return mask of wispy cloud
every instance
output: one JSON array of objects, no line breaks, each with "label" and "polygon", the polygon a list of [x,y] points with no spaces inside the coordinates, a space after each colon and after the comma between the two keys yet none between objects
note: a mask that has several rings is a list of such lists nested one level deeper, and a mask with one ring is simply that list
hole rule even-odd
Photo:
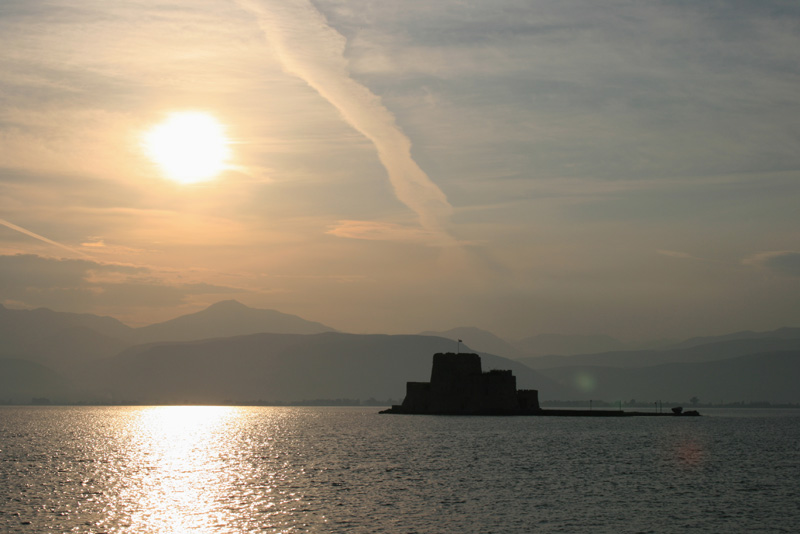
[{"label": "wispy cloud", "polygon": [[343,220],[330,228],[326,233],[339,237],[354,239],[386,241],[443,246],[453,243],[450,238],[443,239],[441,233],[418,227],[411,227],[392,223],[369,221]]},{"label": "wispy cloud", "polygon": [[262,2],[251,0],[239,0],[241,5],[256,15],[265,35],[286,71],[301,78],[337,109],[347,123],[367,137],[374,144],[381,162],[386,169],[397,198],[417,214],[421,225],[426,230],[440,235],[442,240],[449,238],[446,228],[453,209],[445,195],[411,157],[411,142],[398,126],[394,116],[373,92],[351,77],[344,54],[346,39],[328,24],[324,16],[307,0],[298,0],[287,2]]},{"label": "wispy cloud", "polygon": [[31,254],[0,255],[0,294],[4,300],[35,307],[43,305],[79,311],[101,308],[117,310],[139,306],[173,306],[181,304],[191,296],[242,293],[242,289],[186,280],[180,280],[170,273],[156,272],[146,267],[101,262],[88,259],[63,259],[49,258]]},{"label": "wispy cloud", "polygon": [[[141,323],[210,303],[216,291],[240,291],[249,304],[282,308],[354,331],[422,330],[438,323],[474,324],[518,337],[545,331],[599,331],[619,335],[686,336],[713,330],[778,327],[796,318],[800,168],[797,79],[800,74],[800,4],[780,0],[707,2],[479,1],[394,2],[339,0],[255,0],[180,2],[129,0],[0,0],[0,247],[2,254],[33,253],[65,260],[0,260],[0,298],[7,302],[125,316]],[[141,151],[139,134],[168,112],[190,108],[207,110],[229,127],[239,172],[233,170],[199,188],[186,188],[162,179]],[[111,264],[141,266],[144,270],[125,272]],[[387,301],[394,303],[386,315],[373,312]]]},{"label": "wispy cloud", "polygon": [[800,277],[800,251],[771,251],[759,253],[745,259],[743,263],[747,265],[765,268],[772,272],[793,277]]},{"label": "wispy cloud", "polygon": [[81,243],[81,246],[84,247],[97,249],[102,248],[106,248],[106,244],[102,238],[96,238],[92,241],[89,241]]},{"label": "wispy cloud", "polygon": [[40,235],[3,219],[0,219],[0,225],[6,226],[8,228],[29,236],[41,241],[83,257],[89,257],[86,253],[63,244],[57,242]]}]

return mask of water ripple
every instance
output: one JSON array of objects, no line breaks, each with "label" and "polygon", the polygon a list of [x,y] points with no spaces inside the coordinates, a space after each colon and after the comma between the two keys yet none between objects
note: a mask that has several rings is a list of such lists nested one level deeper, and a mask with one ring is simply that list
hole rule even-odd
[{"label": "water ripple", "polygon": [[381,416],[374,409],[336,408],[130,407],[112,408],[0,407],[0,530],[4,532],[144,533],[343,532],[654,532],[681,530],[700,532],[791,532],[800,520],[800,417],[706,417],[698,419],[591,419]]}]

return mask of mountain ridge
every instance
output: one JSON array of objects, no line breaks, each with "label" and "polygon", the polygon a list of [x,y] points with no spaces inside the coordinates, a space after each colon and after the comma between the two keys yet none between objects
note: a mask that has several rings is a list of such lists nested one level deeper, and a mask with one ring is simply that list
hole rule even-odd
[{"label": "mountain ridge", "polygon": [[796,383],[796,377],[800,376],[800,350],[758,353],[712,361],[667,363],[646,367],[636,367],[622,368],[587,365],[545,369],[539,371],[564,386],[572,388],[575,398],[613,400],[644,399],[659,399],[684,402],[694,397],[706,402],[715,402],[733,401],[795,403],[800,402],[800,391]]},{"label": "mountain ridge", "polygon": [[[90,374],[90,382],[107,384],[116,397],[143,402],[213,402],[267,400],[296,401],[311,398],[403,398],[407,381],[424,381],[429,378],[432,354],[452,350],[452,340],[430,336],[371,334],[352,334],[326,332],[311,335],[265,333],[187,342],[156,343],[132,347],[104,362],[102,368]],[[544,395],[557,396],[565,394],[567,390],[520,363],[496,355],[481,354],[485,369],[510,369],[515,373],[520,388],[539,389]]]},{"label": "mountain ridge", "polygon": [[224,300],[213,304],[202,310],[136,329],[136,334],[139,342],[174,341],[186,341],[197,339],[238,336],[265,332],[284,333],[311,334],[335,330],[323,324],[306,320],[298,316],[284,313],[275,310],[252,308],[233,300]]},{"label": "mountain ridge", "polygon": [[531,356],[556,355],[572,355],[593,353],[626,349],[626,344],[610,336],[602,334],[584,335],[573,335],[544,333],[528,337],[512,343],[519,352]]},{"label": "mountain ridge", "polygon": [[669,363],[696,363],[726,359],[762,352],[800,349],[800,338],[777,338],[759,337],[761,338],[729,340],[677,349],[634,351],[614,351],[592,354],[584,354],[569,356],[545,356],[520,358],[519,361],[536,370],[552,368],[588,365],[626,368],[645,367]]},{"label": "mountain ridge", "polygon": [[[51,388],[53,397],[82,402],[118,402],[123,399],[141,402],[207,402],[336,398],[402,397],[405,381],[427,381],[433,352],[452,352],[457,344],[428,330],[421,335],[343,334],[321,324],[272,310],[252,309],[236,301],[221,301],[201,311],[144,327],[144,334],[111,317],[53,311],[48,309],[16,310],[0,306],[0,358],[5,361],[5,393],[13,389],[15,402],[27,394],[41,398],[43,389]],[[613,367],[646,368],[667,364],[699,365],[716,359],[718,377],[724,377],[740,363],[732,360],[743,356],[800,350],[800,329],[788,327],[769,332],[744,332],[686,340],[687,347],[644,351],[619,351],[569,356],[543,356],[508,359],[491,351],[507,348],[503,339],[476,327],[460,327],[443,333],[463,341],[462,352],[475,351],[484,358],[484,369],[510,369],[517,375],[520,388],[539,388],[543,399],[568,399],[579,392],[556,375],[575,371],[543,371],[567,367],[596,369],[604,376],[644,376],[653,371],[622,371]],[[779,364],[777,355],[763,361],[763,372],[770,374]],[[271,333],[263,331],[286,326],[316,333]],[[724,397],[729,398],[740,393],[731,385]],[[250,317],[237,326],[236,317]],[[244,330],[245,334],[229,335]]]},{"label": "mountain ridge", "polygon": [[491,332],[475,327],[457,327],[444,331],[423,331],[417,335],[422,335],[449,338],[455,341],[461,339],[465,346],[477,351],[489,353],[513,359],[524,356],[521,352],[510,343]]},{"label": "mountain ridge", "polygon": [[782,327],[774,330],[757,332],[748,330],[736,332],[728,334],[716,336],[709,336],[693,337],[670,346],[669,349],[689,348],[718,342],[769,338],[788,339],[795,339],[800,338],[800,328],[796,327]]}]

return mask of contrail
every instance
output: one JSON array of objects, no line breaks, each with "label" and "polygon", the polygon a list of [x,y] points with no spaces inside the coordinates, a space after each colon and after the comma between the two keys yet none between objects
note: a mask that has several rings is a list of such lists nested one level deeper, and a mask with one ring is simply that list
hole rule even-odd
[{"label": "contrail", "polygon": [[3,219],[0,219],[0,224],[14,230],[44,242],[66,250],[84,257],[91,257],[85,253],[62,244],[35,233],[12,223]]},{"label": "contrail", "polygon": [[369,139],[375,145],[380,160],[387,172],[397,198],[417,214],[423,228],[440,236],[443,240],[453,241],[445,229],[453,209],[443,192],[430,179],[411,157],[411,142],[396,124],[394,116],[368,88],[351,78],[344,54],[346,39],[329,25],[323,15],[307,0],[284,0],[268,3],[255,0],[239,0],[239,4],[256,15],[267,39],[279,58],[284,70],[302,79],[335,107],[350,125]]}]

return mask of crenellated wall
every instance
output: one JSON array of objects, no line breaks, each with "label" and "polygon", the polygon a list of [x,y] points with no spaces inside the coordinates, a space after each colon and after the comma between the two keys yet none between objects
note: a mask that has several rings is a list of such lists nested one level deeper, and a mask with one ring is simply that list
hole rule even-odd
[{"label": "crenellated wall", "polygon": [[476,354],[438,353],[434,355],[430,382],[408,382],[406,396],[401,406],[395,406],[391,409],[399,413],[436,414],[484,414],[488,415],[515,414],[538,410],[538,392],[534,390],[516,391],[516,379],[510,370],[494,370],[482,373],[480,357]]},{"label": "crenellated wall", "polygon": [[431,374],[431,384],[444,384],[453,382],[471,377],[480,376],[482,373],[480,357],[477,354],[469,353],[458,354],[454,353],[436,353],[433,357],[433,362]]}]

